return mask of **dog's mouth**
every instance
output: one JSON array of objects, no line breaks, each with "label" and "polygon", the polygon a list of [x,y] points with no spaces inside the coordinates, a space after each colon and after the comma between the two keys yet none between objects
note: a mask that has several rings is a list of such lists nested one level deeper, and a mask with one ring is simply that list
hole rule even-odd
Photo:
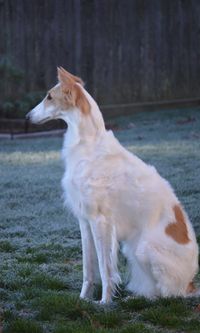
[{"label": "dog's mouth", "polygon": [[37,124],[40,125],[45,123],[51,120],[51,118],[49,117],[47,117],[39,121],[37,121]]}]

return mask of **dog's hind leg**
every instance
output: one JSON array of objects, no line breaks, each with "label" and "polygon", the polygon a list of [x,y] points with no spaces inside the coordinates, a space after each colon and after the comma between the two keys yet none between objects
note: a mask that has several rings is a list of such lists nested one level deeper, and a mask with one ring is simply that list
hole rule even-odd
[{"label": "dog's hind leg", "polygon": [[146,247],[144,243],[140,240],[137,245],[131,240],[123,246],[123,252],[128,261],[130,269],[130,279],[128,284],[127,289],[137,296],[143,296],[149,298],[153,298],[158,295],[158,291],[156,287],[156,282],[151,271],[151,267],[148,261],[148,253],[146,253]]},{"label": "dog's hind leg", "polygon": [[161,245],[155,244],[151,244],[151,249],[149,257],[152,269],[152,273],[157,281],[157,287],[162,297],[181,296],[186,296],[188,288],[193,279],[196,272],[196,268],[193,262],[193,258],[192,254],[188,253],[181,248],[176,252],[172,245],[171,248],[165,248]]},{"label": "dog's hind leg", "polygon": [[[170,247],[165,238],[162,234],[158,240],[152,240],[150,233],[147,237],[141,238],[138,244],[133,257],[135,258],[135,271],[133,266],[133,271],[132,278],[129,285],[134,292],[135,290],[138,295],[142,295],[150,298],[158,296],[166,297],[177,296],[185,296],[186,294],[189,283],[193,280],[196,270],[196,265],[193,259],[192,252],[180,247],[179,249],[172,243]],[[142,282],[139,283],[140,278]]]},{"label": "dog's hind leg", "polygon": [[94,286],[98,279],[99,272],[98,265],[98,261],[92,234],[90,226],[87,220],[79,220],[79,222],[81,233],[82,246],[83,266],[83,282],[80,297],[83,298],[89,298],[93,296]]},{"label": "dog's hind leg", "polygon": [[116,232],[115,227],[112,223],[110,224],[108,223],[103,215],[101,215],[91,221],[90,222],[92,233],[94,240],[95,245],[98,258],[99,268],[101,278],[102,282],[102,296],[101,303],[107,303],[111,301],[114,292],[116,287],[121,281],[118,271],[117,266],[118,244],[116,236]]}]

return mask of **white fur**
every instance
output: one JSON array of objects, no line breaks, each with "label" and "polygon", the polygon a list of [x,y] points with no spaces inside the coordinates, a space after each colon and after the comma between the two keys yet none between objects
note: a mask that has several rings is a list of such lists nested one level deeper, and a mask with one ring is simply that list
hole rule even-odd
[{"label": "white fur", "polygon": [[53,107],[49,107],[45,108],[44,101],[43,101],[35,107],[31,112],[31,119],[33,123],[37,123],[41,124],[47,121],[52,119],[52,115]]},{"label": "white fur", "polygon": [[[198,249],[194,232],[191,223],[184,212],[188,231],[188,235],[191,241],[183,246],[165,234],[165,227],[175,219],[173,208],[179,202],[169,183],[158,174],[155,168],[145,163],[122,147],[111,131],[106,131],[101,113],[96,103],[83,87],[82,89],[91,106],[91,115],[82,114],[81,110],[75,108],[64,112],[57,113],[57,117],[65,120],[68,124],[68,129],[65,136],[62,154],[65,164],[65,172],[62,181],[66,204],[73,212],[79,221],[82,239],[83,259],[83,283],[80,298],[92,297],[93,288],[99,271],[102,283],[102,297],[101,302],[105,303],[110,301],[117,285],[121,282],[117,266],[118,245],[120,241],[123,246],[123,253],[127,257],[131,271],[131,276],[128,288],[137,295],[142,295],[147,297],[164,296],[186,296],[186,290],[188,285],[193,279],[198,269]],[[33,118],[36,119],[36,110],[39,121],[48,114],[50,110],[45,113],[40,105],[33,110]]]}]

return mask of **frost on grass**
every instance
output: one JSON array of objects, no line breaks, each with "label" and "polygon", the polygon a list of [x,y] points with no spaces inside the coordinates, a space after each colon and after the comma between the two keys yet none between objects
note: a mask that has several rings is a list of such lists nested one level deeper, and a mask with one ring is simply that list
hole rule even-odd
[{"label": "frost on grass", "polygon": [[[0,220],[0,300],[1,316],[7,333],[26,332],[51,332],[55,333],[70,332],[119,332],[123,333],[136,332],[166,332],[169,328],[171,332],[183,331],[190,332],[199,332],[199,312],[194,312],[200,302],[199,298],[187,301],[150,302],[141,298],[124,301],[116,300],[109,313],[82,303],[78,299],[82,278],[82,259],[80,233],[77,221],[63,206],[62,194],[60,184],[63,172],[63,166],[60,156],[62,138],[44,138],[42,139],[19,140],[0,142],[0,172],[1,182],[0,205],[1,209]],[[200,110],[173,110],[168,111],[145,113],[138,113],[130,117],[114,119],[121,130],[116,132],[118,139],[131,151],[135,153],[146,162],[155,166],[161,174],[169,180],[185,207],[198,234],[200,233],[200,211],[199,207],[200,189],[199,177],[200,163],[200,136],[198,136],[200,125]],[[189,117],[195,118],[194,122],[184,122]],[[125,261],[120,261],[121,270],[124,270]],[[121,295],[125,294],[122,289]]]}]

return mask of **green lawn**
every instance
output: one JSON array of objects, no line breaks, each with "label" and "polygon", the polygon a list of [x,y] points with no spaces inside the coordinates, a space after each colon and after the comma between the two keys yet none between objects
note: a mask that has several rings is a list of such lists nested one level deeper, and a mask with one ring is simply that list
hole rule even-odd
[{"label": "green lawn", "polygon": [[[4,326],[3,332],[10,333],[35,333],[110,332],[130,333],[171,332],[200,332],[200,299],[160,299],[153,301],[149,301],[143,298],[125,300],[126,293],[123,284],[120,293],[111,306],[101,307],[95,304],[80,301],[78,297],[80,291],[82,278],[82,267],[80,234],[77,222],[70,213],[63,208],[62,194],[60,183],[63,172],[63,167],[60,157],[62,138],[45,138],[9,141],[0,141],[0,179],[1,183],[0,202],[1,213],[0,218],[0,330]],[[120,141],[129,149],[147,162],[156,166],[160,173],[170,181],[185,207],[199,236],[200,232],[200,109],[184,110],[178,110],[143,113],[138,113],[130,117],[113,119],[114,126],[118,125],[120,129],[116,134]],[[120,268],[124,273],[125,263],[120,257]],[[97,298],[100,292],[100,286],[96,292]],[[200,280],[197,276],[197,285]]]}]

